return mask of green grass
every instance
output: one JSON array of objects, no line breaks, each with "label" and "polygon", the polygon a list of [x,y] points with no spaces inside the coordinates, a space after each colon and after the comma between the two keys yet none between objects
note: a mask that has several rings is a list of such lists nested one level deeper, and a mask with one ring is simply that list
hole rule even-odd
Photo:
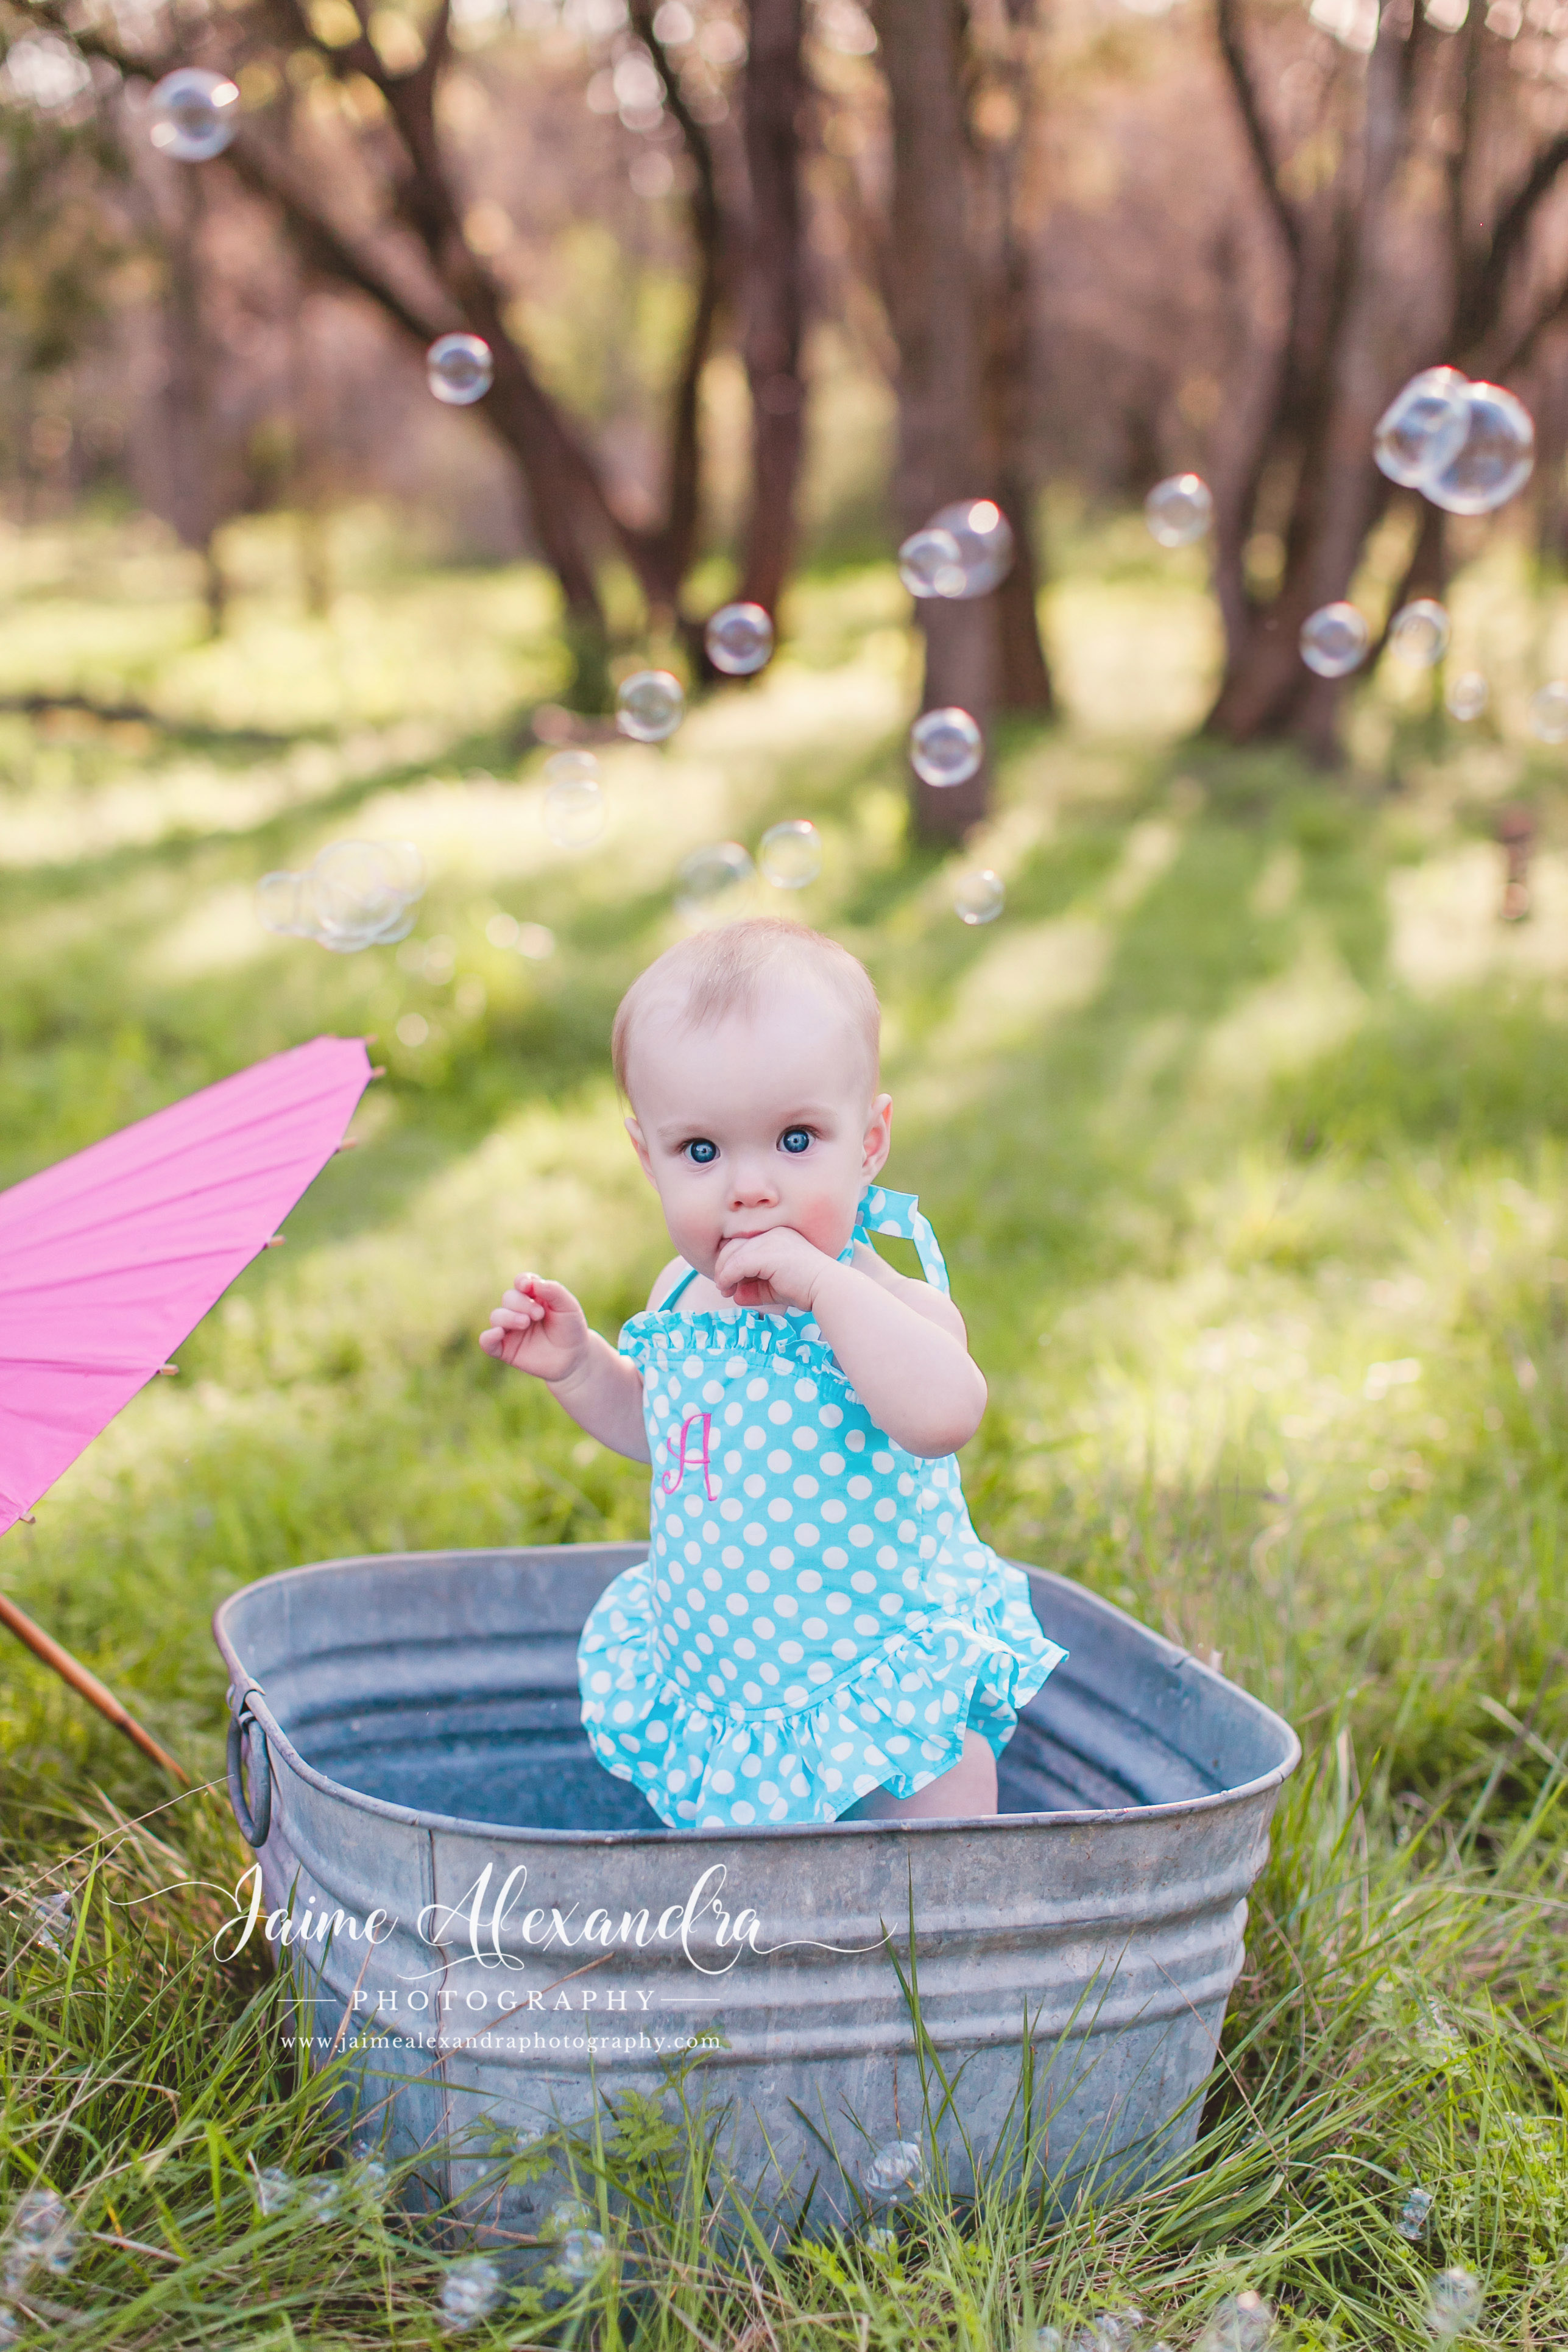
[{"label": "green grass", "polygon": [[[608,1081],[607,1024],[621,988],[674,932],[669,877],[691,846],[809,814],[826,842],[825,874],[795,905],[865,956],[885,1000],[896,1184],[918,1192],[944,1244],[993,1402],[965,1468],[978,1523],[1001,1549],[1079,1577],[1285,1710],[1310,1749],[1282,1811],[1196,2158],[1179,2181],[1066,2225],[995,2189],[964,2210],[935,2191],[906,2220],[898,2252],[820,2248],[725,2275],[703,2248],[680,2138],[631,2113],[580,2153],[626,2287],[520,2302],[465,2341],[680,2344],[1005,2347],[1131,2301],[1184,2346],[1219,2294],[1256,2285],[1303,2345],[1417,2343],[1426,2273],[1461,2263],[1487,2287],[1478,2341],[1546,2347],[1568,2336],[1563,1773],[1568,1676],[1563,1436],[1568,1378],[1568,806],[1558,759],[1512,740],[1523,667],[1490,733],[1438,737],[1398,681],[1366,697],[1343,777],[1181,740],[1202,709],[1213,623],[1187,569],[1157,570],[1118,526],[1050,593],[1070,719],[1004,736],[995,816],[968,852],[1006,877],[1003,919],[968,929],[948,903],[954,864],[907,838],[899,749],[915,673],[891,575],[844,569],[797,592],[793,645],[761,682],[698,708],[668,751],[610,751],[611,835],[584,857],[550,846],[520,719],[562,679],[548,595],[533,573],[399,570],[382,526],[360,518],[345,541],[346,594],[330,624],[300,620],[278,529],[239,533],[233,639],[204,647],[183,564],[141,533],[41,531],[0,549],[0,687],[144,700],[162,724],[0,719],[0,1183],[301,1036],[373,1030],[387,1068],[336,1159],[268,1252],[0,1553],[4,1583],[207,1780],[221,1771],[225,1680],[207,1628],[218,1600],[268,1570],[353,1550],[637,1535],[646,1483],[482,1358],[475,1335],[517,1265],[558,1273],[612,1333],[668,1251]],[[91,2234],[69,2275],[32,2282],[42,2320],[81,2347],[431,2344],[447,2243],[367,2196],[336,2220],[256,2210],[258,2168],[318,2169],[332,2146],[322,2086],[295,2083],[277,2043],[276,1987],[210,1954],[221,1889],[245,1864],[219,1799],[169,1795],[127,1745],[14,1646],[0,1681],[5,1978],[0,1983],[0,2212],[43,2178]],[[434,875],[412,941],[348,959],[260,932],[247,902],[257,875],[361,831],[416,838]],[[1502,928],[1491,803],[1528,796],[1541,825],[1535,921]],[[1496,555],[1456,592],[1460,633],[1476,645],[1522,643],[1517,579]],[[487,938],[498,912],[551,927],[557,952],[530,963]],[[79,1929],[64,1952],[38,1937],[33,1904],[68,1886]],[[1419,2246],[1392,2228],[1405,2188],[1419,2179],[1437,2200]]]}]

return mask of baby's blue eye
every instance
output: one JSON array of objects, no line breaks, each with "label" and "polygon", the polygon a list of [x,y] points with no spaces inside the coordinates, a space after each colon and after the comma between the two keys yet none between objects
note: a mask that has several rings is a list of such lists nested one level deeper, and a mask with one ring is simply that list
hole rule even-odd
[{"label": "baby's blue eye", "polygon": [[804,1152],[809,1148],[812,1139],[810,1130],[798,1127],[794,1127],[785,1130],[780,1139],[782,1149],[787,1152],[797,1155]]},{"label": "baby's blue eye", "polygon": [[710,1165],[717,1157],[717,1146],[708,1139],[699,1139],[691,1141],[684,1148],[689,1157],[696,1165]]}]

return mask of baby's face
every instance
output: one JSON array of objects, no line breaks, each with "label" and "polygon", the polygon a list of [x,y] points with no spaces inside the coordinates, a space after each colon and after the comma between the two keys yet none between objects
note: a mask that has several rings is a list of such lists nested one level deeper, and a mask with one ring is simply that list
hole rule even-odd
[{"label": "baby's face", "polygon": [[645,1169],[658,1191],[671,1239],[681,1256],[709,1278],[722,1244],[781,1226],[792,1227],[828,1255],[837,1255],[850,1236],[860,1193],[889,1156],[890,1097],[868,1093],[863,1048],[837,1004],[796,982],[747,1013],[694,1029],[663,1008],[651,1007],[636,1032],[627,1076],[635,1114],[626,1122]]}]

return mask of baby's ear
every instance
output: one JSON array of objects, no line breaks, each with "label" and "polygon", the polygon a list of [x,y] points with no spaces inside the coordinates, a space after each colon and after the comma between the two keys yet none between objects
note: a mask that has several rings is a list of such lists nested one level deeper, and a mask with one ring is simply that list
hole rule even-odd
[{"label": "baby's ear", "polygon": [[627,1133],[632,1141],[644,1172],[650,1182],[655,1182],[649,1152],[636,1116],[627,1115],[624,1122]]},{"label": "baby's ear", "polygon": [[868,1178],[874,1177],[887,1161],[890,1150],[891,1096],[884,1093],[877,1097],[872,1104],[864,1136],[862,1174]]}]

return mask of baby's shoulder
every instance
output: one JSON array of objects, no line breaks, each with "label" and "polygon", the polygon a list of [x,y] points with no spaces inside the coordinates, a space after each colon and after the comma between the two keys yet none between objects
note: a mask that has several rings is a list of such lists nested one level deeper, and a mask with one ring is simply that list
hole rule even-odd
[{"label": "baby's shoulder", "polygon": [[647,1311],[655,1311],[661,1307],[684,1276],[693,1272],[685,1260],[678,1256],[667,1263],[656,1278],[647,1298]]}]

